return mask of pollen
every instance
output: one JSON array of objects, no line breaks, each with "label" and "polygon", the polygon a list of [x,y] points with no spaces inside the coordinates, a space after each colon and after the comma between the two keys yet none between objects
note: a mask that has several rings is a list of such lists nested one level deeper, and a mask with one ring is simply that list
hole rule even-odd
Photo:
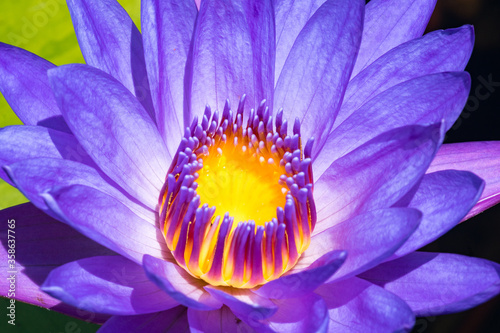
[{"label": "pollen", "polygon": [[257,226],[265,226],[265,223],[276,217],[276,207],[283,207],[286,201],[286,193],[287,189],[278,183],[281,175],[285,173],[284,166],[279,166],[279,160],[265,149],[256,151],[249,140],[244,140],[236,134],[228,138],[229,143],[221,147],[212,147],[203,159],[203,167],[199,172],[197,193],[200,197],[201,204],[207,203],[216,207],[215,214],[228,212],[237,222],[253,220]]},{"label": "pollen", "polygon": [[171,166],[159,199],[160,220],[167,245],[179,265],[192,275],[212,285],[251,288],[277,278],[293,267],[303,252],[307,249],[316,220],[315,206],[312,194],[313,188],[311,153],[313,139],[309,139],[302,150],[300,131],[300,122],[296,118],[292,133],[288,134],[288,124],[281,109],[274,120],[264,99],[256,110],[251,109],[248,116],[244,116],[245,95],[243,96],[234,115],[227,101],[221,117],[207,106],[201,120],[195,119],[191,126],[187,128]]}]

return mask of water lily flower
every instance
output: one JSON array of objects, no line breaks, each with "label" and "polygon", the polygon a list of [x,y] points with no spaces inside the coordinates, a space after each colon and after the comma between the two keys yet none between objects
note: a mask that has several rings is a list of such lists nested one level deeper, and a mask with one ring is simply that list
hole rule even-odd
[{"label": "water lily flower", "polygon": [[[500,202],[500,142],[442,143],[445,132],[454,124],[468,97],[471,77],[463,71],[473,49],[473,28],[469,26],[423,34],[436,0],[372,0],[366,5],[362,0],[202,0],[198,8],[193,0],[142,0],[140,32],[123,8],[114,0],[67,0],[86,65],[72,64],[58,67],[26,51],[6,44],[0,44],[0,90],[24,124],[0,129],[0,176],[21,191],[31,202],[2,210],[2,258],[9,254],[6,220],[15,221],[16,253],[16,299],[103,324],[99,332],[242,332],[386,332],[411,330],[417,317],[464,311],[500,293],[500,265],[486,260],[459,255],[416,251],[463,221]],[[3,296],[7,296],[7,279],[1,278]],[[2,277],[7,270],[7,260],[1,260]]]}]

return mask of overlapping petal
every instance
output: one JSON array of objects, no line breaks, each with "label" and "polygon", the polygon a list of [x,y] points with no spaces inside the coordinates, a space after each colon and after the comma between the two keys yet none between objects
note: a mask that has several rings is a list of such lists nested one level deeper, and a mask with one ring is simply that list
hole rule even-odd
[{"label": "overlapping petal", "polygon": [[342,122],[369,100],[387,89],[405,81],[422,76],[443,72],[463,71],[473,50],[474,38],[474,31],[472,26],[467,25],[458,28],[431,32],[420,38],[409,41],[389,51],[371,64],[350,81],[347,87],[342,105],[335,122],[332,130],[339,126]]},{"label": "overlapping petal", "polygon": [[47,75],[47,70],[56,67],[52,63],[29,52],[13,46],[2,43],[0,43],[0,91],[7,101],[12,109],[25,125],[36,125],[50,128],[66,132],[70,131],[61,115],[56,102],[51,93]]},{"label": "overlapping petal", "polygon": [[195,333],[208,333],[231,332],[253,332],[252,328],[243,322],[234,315],[229,308],[225,307],[220,308],[220,309],[208,311],[202,311],[191,308],[188,309],[188,316],[190,332]]},{"label": "overlapping petal", "polygon": [[231,309],[232,312],[241,317],[245,317],[249,314],[255,313],[256,314],[263,318],[267,318],[273,315],[277,310],[277,308],[273,302],[267,297],[263,297],[246,289],[242,289],[222,287],[217,287],[208,285],[203,288],[206,290],[216,299]]},{"label": "overlapping petal", "polygon": [[52,214],[40,195],[51,190],[78,184],[94,188],[106,194],[119,201],[130,209],[141,218],[153,225],[156,225],[156,213],[140,204],[117,187],[108,177],[92,167],[79,163],[68,160],[49,158],[37,158],[20,161],[4,167],[10,178],[14,180],[16,187],[35,205],[49,214]]},{"label": "overlapping petal", "polygon": [[174,155],[185,128],[190,125],[189,108],[184,107],[185,72],[190,69],[186,65],[196,17],[197,11],[194,1],[182,1],[170,0],[166,1],[152,0],[141,1],[141,15],[142,37],[144,45],[146,64],[158,129],[165,142],[170,156]]},{"label": "overlapping petal", "polygon": [[[316,139],[312,156],[316,156],[323,146],[331,129],[341,103],[358,50],[364,10],[364,2],[356,0],[343,0],[339,1],[329,0],[320,7],[306,24],[298,36],[288,56],[276,85],[274,104],[274,109],[284,108],[290,122],[298,118],[301,124],[301,135],[306,138],[314,137]],[[310,49],[316,50],[311,54]]]},{"label": "overlapping petal", "polygon": [[271,0],[232,1],[228,0],[205,0],[201,3],[193,38],[192,53],[187,65],[192,67],[192,76],[188,78],[187,97],[191,114],[201,116],[206,104],[221,112],[227,98],[232,106],[236,106],[240,97],[246,93],[247,109],[256,108],[260,103],[262,99],[267,99],[271,106],[273,98],[275,46],[274,13]]},{"label": "overlapping petal", "polygon": [[164,181],[170,161],[164,144],[153,122],[139,102],[120,84],[110,76],[101,71],[85,65],[66,65],[49,71],[49,79],[59,105],[68,124],[80,143],[99,166],[108,176],[133,196],[154,210],[157,204],[157,196],[160,191]]},{"label": "overlapping petal", "polygon": [[171,297],[181,304],[190,308],[204,311],[218,309],[223,304],[203,289],[206,283],[189,275],[185,270],[173,262],[159,259],[145,254],[143,261],[143,265],[146,273],[149,278],[165,292]]},{"label": "overlapping petal", "polygon": [[[298,264],[286,274],[279,278],[271,281],[253,291],[255,293],[271,299],[281,299],[302,297],[312,292],[318,287],[327,281],[339,268],[345,262],[347,255],[347,251],[335,250],[327,253],[321,256],[305,269],[301,269],[301,261],[306,261],[311,260],[311,256],[304,255],[308,258],[306,260],[300,259]],[[341,249],[341,246],[334,246],[337,244],[332,244],[331,248],[336,248]]]},{"label": "overlapping petal", "polygon": [[165,311],[149,314],[129,316],[113,316],[99,329],[99,333],[105,333],[124,332],[128,331],[133,332],[139,332],[144,331],[150,333],[186,333],[190,332],[187,319],[187,310],[184,306],[179,306]]},{"label": "overlapping petal", "polygon": [[[2,241],[0,248],[0,254],[5,260],[0,261],[0,267],[7,276],[3,275],[0,284],[1,295],[6,297],[11,284],[7,278],[11,273],[16,275],[16,299],[25,302],[52,309],[81,319],[101,323],[109,317],[99,313],[86,311],[61,302],[40,290],[40,286],[48,275],[50,271],[60,265],[76,260],[91,256],[108,255],[113,255],[114,253],[86,237],[77,231],[45,214],[31,203],[27,203],[5,209],[0,211],[0,217],[3,222],[0,226],[0,233]],[[16,243],[15,252],[15,266],[9,266],[14,263],[8,261],[8,244],[9,235],[14,236]],[[14,233],[8,231],[11,224],[15,224]],[[29,246],[20,246],[22,244]]]},{"label": "overlapping petal", "polygon": [[332,218],[339,222],[366,211],[390,206],[394,204],[410,190],[423,176],[440,144],[443,136],[441,124],[437,124],[424,127],[415,125],[403,127],[387,132],[371,140],[333,163],[325,173],[315,182],[315,197],[317,208],[318,222],[313,233],[319,233],[331,225],[322,221]]},{"label": "overlapping petal", "polygon": [[354,277],[346,280],[334,283],[325,284],[316,291],[325,301],[328,308],[329,324],[329,332],[399,332],[408,331],[413,327],[415,320],[415,316],[411,308],[402,300],[393,294],[380,287],[358,278]]},{"label": "overlapping petal", "polygon": [[364,68],[389,50],[409,40],[419,37],[423,34],[429,20],[436,4],[436,0],[372,0],[366,5],[366,9],[363,34],[359,54],[352,75],[353,77]]},{"label": "overlapping petal", "polygon": [[332,226],[321,232],[312,236],[310,245],[297,264],[302,266],[304,262],[315,261],[333,248],[347,250],[347,259],[328,281],[340,280],[357,274],[375,266],[391,256],[410,236],[419,225],[422,215],[418,210],[406,208],[391,208],[372,211],[358,215],[351,219],[339,223],[335,221],[329,221]]},{"label": "overlapping petal", "polygon": [[482,303],[500,292],[500,265],[484,259],[473,258],[455,254],[420,252],[415,252],[404,257],[382,264],[359,276],[370,281],[397,295],[407,303],[417,316],[428,316],[444,314],[462,311]]},{"label": "overlapping petal", "polygon": [[67,3],[81,50],[87,64],[108,73],[122,83],[130,92],[136,96],[150,116],[154,121],[155,117],[150,91],[144,56],[144,52],[141,35],[139,31],[128,14],[116,0],[68,0]]},{"label": "overlapping petal", "polygon": [[392,259],[406,255],[430,243],[454,227],[465,216],[478,200],[484,188],[484,181],[472,173],[468,172],[453,170],[445,170],[443,171],[431,173],[424,176],[415,193],[413,194],[409,203],[404,202],[400,202],[401,206],[406,206],[417,209],[423,213],[423,217],[421,222],[416,230],[404,244],[402,247],[397,250]]},{"label": "overlapping petal", "polygon": [[287,58],[297,37],[308,21],[316,11],[326,0],[275,0],[274,3],[276,31],[276,53],[275,76],[275,81],[277,81]]},{"label": "overlapping petal", "polygon": [[443,145],[437,153],[435,158],[429,167],[428,172],[450,169],[465,170],[472,172],[485,180],[485,188],[476,205],[472,208],[464,219],[467,219],[478,214],[487,209],[500,202],[500,142],[496,141],[494,142],[474,142],[447,144]]},{"label": "overlapping petal", "polygon": [[[277,332],[293,332],[304,333],[313,332],[324,333],[328,331],[328,310],[325,302],[323,298],[311,292],[308,296],[300,298],[292,298],[273,301],[278,307],[278,311],[271,317],[260,322],[267,325],[268,327]],[[258,316],[254,316],[253,321],[246,323],[258,331],[267,332],[262,326],[257,325]]]},{"label": "overlapping petal", "polygon": [[170,258],[170,253],[163,241],[163,237],[158,227],[140,218],[121,202],[96,189],[82,185],[73,185],[68,187],[52,190],[42,195],[47,206],[64,222],[91,239],[112,250],[138,263],[142,262],[142,255],[147,254],[162,258]]},{"label": "overlapping petal", "polygon": [[[47,128],[40,126],[25,126],[9,126],[0,129],[0,166],[8,165],[23,160],[35,158],[59,158],[78,162],[98,168],[74,136],[70,134]],[[13,184],[2,168],[0,171],[0,177],[12,185]]]},{"label": "overlapping petal", "polygon": [[462,111],[467,100],[470,87],[470,75],[465,72],[453,72],[428,75],[410,80],[397,85],[381,93],[367,102],[349,116],[342,124],[329,134],[327,142],[314,163],[314,174],[319,178],[329,165],[334,161],[378,135],[392,129],[408,125],[428,125],[439,122],[443,119],[445,123],[445,131],[451,127]]},{"label": "overlapping petal", "polygon": [[98,257],[91,257],[71,262],[52,270],[41,287],[43,291],[66,303],[91,312],[96,312],[114,315],[130,315],[150,313],[166,310],[178,305],[178,302],[172,299],[147,278],[142,266],[121,256],[100,256]]}]

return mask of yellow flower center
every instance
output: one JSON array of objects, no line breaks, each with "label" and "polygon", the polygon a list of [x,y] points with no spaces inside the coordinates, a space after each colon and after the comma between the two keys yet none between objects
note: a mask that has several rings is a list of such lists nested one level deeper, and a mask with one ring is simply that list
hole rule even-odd
[{"label": "yellow flower center", "polygon": [[[276,217],[276,207],[284,207],[287,189],[278,183],[281,175],[285,173],[284,167],[279,165],[270,155],[265,152],[259,157],[242,143],[237,145],[231,144],[221,148],[212,147],[207,156],[203,158],[203,168],[198,172],[199,176],[197,180],[198,185],[197,192],[200,197],[201,204],[206,203],[217,208],[215,213],[223,214],[227,212],[238,222],[253,220],[258,226],[265,226],[265,223]],[[235,222],[233,228],[237,227]]]}]

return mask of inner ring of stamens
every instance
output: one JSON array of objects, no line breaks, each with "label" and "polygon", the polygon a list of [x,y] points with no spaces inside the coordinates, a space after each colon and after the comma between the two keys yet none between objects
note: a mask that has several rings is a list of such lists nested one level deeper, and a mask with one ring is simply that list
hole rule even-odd
[{"label": "inner ring of stamens", "polygon": [[240,288],[251,288],[277,278],[293,267],[310,242],[310,236],[317,220],[312,192],[313,186],[311,159],[312,138],[301,149],[300,124],[296,119],[293,128],[293,134],[287,136],[287,121],[282,119],[283,111],[279,111],[273,124],[273,118],[264,100],[257,110],[251,110],[246,125],[242,125],[245,96],[242,96],[235,116],[226,101],[221,118],[207,106],[200,124],[196,118],[186,131],[169,171],[165,184],[160,196],[160,220],[167,245],[180,266],[191,274],[213,285],[230,286]]}]

